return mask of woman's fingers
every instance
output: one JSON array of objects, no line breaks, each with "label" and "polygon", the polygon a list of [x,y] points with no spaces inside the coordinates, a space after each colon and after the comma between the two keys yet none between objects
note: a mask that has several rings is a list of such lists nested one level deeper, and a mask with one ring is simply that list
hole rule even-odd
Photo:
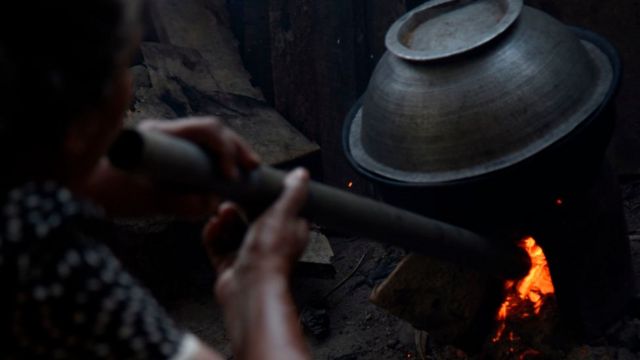
[{"label": "woman's fingers", "polygon": [[288,218],[297,217],[305,204],[308,196],[308,188],[309,176],[307,171],[300,168],[287,175],[285,179],[284,190],[282,194],[272,208],[274,211]]},{"label": "woman's fingers", "polygon": [[298,241],[296,242],[297,248],[297,254],[294,254],[296,259],[300,257],[304,251],[308,244],[309,240],[309,222],[303,219],[298,219],[296,226],[296,237]]},{"label": "woman's fingers", "polygon": [[235,204],[227,202],[221,205],[216,216],[210,219],[203,229],[203,244],[212,263],[217,270],[221,271],[232,264],[237,252],[241,245],[247,226],[244,218]]},{"label": "woman's fingers", "polygon": [[287,275],[292,269],[293,265],[302,253],[308,241],[309,231],[307,221],[299,217],[299,213],[306,201],[308,188],[308,173],[304,170],[296,170],[286,177],[284,190],[279,199],[259,218],[255,221],[247,235],[242,248],[239,253],[240,266],[260,271],[275,272]]}]

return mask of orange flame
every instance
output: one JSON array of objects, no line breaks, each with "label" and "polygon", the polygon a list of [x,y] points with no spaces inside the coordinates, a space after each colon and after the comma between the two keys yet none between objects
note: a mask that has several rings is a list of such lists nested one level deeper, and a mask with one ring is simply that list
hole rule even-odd
[{"label": "orange flame", "polygon": [[353,188],[354,183],[352,182],[354,181],[348,181],[347,183],[347,187],[349,188]]},{"label": "orange flame", "polygon": [[[491,339],[495,343],[502,339],[506,326],[506,319],[511,317],[527,318],[532,315],[526,312],[522,313],[513,313],[513,310],[520,304],[527,302],[533,304],[534,313],[539,315],[547,295],[554,294],[554,288],[546,258],[541,247],[537,245],[535,241],[531,236],[523,240],[520,245],[530,256],[532,265],[529,274],[524,278],[518,282],[512,281],[506,281],[505,286],[507,291],[507,295],[498,312],[497,319],[500,323],[496,335]],[[510,340],[513,340],[514,335],[511,331],[509,335]]]}]

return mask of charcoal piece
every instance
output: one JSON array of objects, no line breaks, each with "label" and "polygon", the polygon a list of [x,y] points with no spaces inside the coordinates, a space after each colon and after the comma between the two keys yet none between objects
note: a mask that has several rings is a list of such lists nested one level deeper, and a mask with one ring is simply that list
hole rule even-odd
[{"label": "charcoal piece", "polygon": [[321,340],[327,338],[330,333],[330,320],[328,312],[326,309],[315,308],[308,306],[303,309],[301,316],[301,321],[303,326],[306,331],[316,338]]}]

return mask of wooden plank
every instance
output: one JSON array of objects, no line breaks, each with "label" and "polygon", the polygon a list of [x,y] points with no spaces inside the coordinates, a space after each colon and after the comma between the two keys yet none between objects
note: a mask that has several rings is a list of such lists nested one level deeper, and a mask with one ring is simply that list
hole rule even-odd
[{"label": "wooden plank", "polygon": [[269,0],[269,12],[265,15],[270,19],[271,63],[272,63],[274,106],[305,135],[316,141],[320,140],[319,134],[320,124],[316,115],[318,109],[320,105],[317,98],[316,73],[315,39],[314,24],[312,20],[312,10],[313,0],[299,0],[295,2],[283,0]]},{"label": "wooden plank", "polygon": [[197,50],[164,44],[150,43],[143,43],[141,47],[145,66],[136,70],[136,83],[141,84],[136,92],[136,98],[130,118],[130,124],[148,118],[172,118],[203,115],[217,115],[250,143],[266,163],[275,165],[317,156],[320,148],[308,140],[272,108],[268,104],[250,97],[218,91],[216,79],[211,76],[205,59]]},{"label": "wooden plank", "polygon": [[244,67],[238,51],[237,42],[230,29],[230,23],[224,0],[158,0],[153,3],[152,14],[157,36],[161,42],[177,46],[194,49],[200,52],[205,60],[210,72],[220,86],[218,90],[260,99],[264,98],[259,90],[252,86],[250,76]]},{"label": "wooden plank", "polygon": [[167,80],[174,79],[179,79],[199,91],[225,91],[224,85],[220,84],[211,72],[207,61],[198,50],[166,44],[152,43],[141,43],[141,50],[145,64],[149,70],[151,83],[155,87],[167,86]]}]

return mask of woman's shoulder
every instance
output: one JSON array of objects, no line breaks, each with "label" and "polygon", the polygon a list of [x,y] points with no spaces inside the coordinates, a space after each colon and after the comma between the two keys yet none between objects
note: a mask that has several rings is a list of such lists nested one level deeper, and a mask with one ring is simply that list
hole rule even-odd
[{"label": "woman's shoulder", "polygon": [[[8,244],[22,244],[26,242],[31,242],[48,238],[58,230],[64,227],[85,220],[102,218],[101,210],[89,203],[73,195],[70,190],[53,182],[32,182],[13,189],[6,193],[0,202],[0,248],[6,248]],[[1,246],[4,241],[5,246]]]}]

